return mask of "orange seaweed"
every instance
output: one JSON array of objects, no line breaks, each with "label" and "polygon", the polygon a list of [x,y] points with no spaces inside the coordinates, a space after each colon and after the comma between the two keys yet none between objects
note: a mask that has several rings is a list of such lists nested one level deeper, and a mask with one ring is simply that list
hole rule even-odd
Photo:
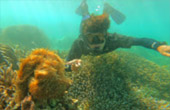
[{"label": "orange seaweed", "polygon": [[17,103],[19,103],[26,97],[28,93],[35,99],[39,99],[37,100],[43,99],[54,98],[58,98],[62,97],[69,86],[71,82],[71,80],[67,79],[64,74],[64,63],[62,59],[57,55],[55,53],[45,49],[36,49],[26,58],[21,61],[20,68],[18,72],[16,83],[16,97],[15,99]]}]

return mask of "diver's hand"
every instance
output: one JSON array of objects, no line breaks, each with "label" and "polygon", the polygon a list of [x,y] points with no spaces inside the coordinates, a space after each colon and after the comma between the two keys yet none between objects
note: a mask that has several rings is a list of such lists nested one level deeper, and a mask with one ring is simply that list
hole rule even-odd
[{"label": "diver's hand", "polygon": [[78,70],[81,65],[81,59],[75,59],[73,60],[72,60],[66,63],[67,65],[71,65],[71,70],[74,71],[78,71]]},{"label": "diver's hand", "polygon": [[157,49],[162,55],[170,57],[170,46],[168,45],[162,45],[157,48]]}]

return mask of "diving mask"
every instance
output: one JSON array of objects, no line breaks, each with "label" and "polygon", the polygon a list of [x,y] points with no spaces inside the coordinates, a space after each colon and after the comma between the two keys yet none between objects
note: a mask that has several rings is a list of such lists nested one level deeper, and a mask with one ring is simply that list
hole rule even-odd
[{"label": "diving mask", "polygon": [[88,43],[92,45],[95,44],[100,44],[104,43],[105,39],[105,35],[107,34],[103,33],[87,33],[85,36],[86,39]]}]

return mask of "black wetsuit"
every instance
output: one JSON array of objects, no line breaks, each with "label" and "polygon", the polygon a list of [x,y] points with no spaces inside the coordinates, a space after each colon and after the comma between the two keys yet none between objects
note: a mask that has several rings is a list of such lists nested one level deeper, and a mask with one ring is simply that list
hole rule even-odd
[{"label": "black wetsuit", "polygon": [[105,45],[102,51],[95,51],[89,48],[87,44],[81,35],[80,35],[78,39],[75,40],[70,51],[68,56],[66,60],[69,61],[74,59],[78,59],[82,56],[80,55],[87,55],[91,53],[91,54],[96,55],[102,54],[105,53],[110,52],[118,48],[130,48],[132,46],[141,46],[152,49],[156,50],[158,46],[165,44],[166,43],[162,43],[157,41],[153,39],[145,38],[138,38],[130,37],[122,35],[115,33],[113,34],[109,34],[107,35]]}]

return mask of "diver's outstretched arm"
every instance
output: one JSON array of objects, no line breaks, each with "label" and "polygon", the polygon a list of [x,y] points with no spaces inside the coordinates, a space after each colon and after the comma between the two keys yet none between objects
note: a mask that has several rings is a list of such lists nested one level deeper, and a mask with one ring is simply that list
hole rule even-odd
[{"label": "diver's outstretched arm", "polygon": [[81,4],[80,5],[76,10],[76,14],[77,14],[83,17],[89,15],[88,6],[86,2],[86,0],[82,0]]}]

